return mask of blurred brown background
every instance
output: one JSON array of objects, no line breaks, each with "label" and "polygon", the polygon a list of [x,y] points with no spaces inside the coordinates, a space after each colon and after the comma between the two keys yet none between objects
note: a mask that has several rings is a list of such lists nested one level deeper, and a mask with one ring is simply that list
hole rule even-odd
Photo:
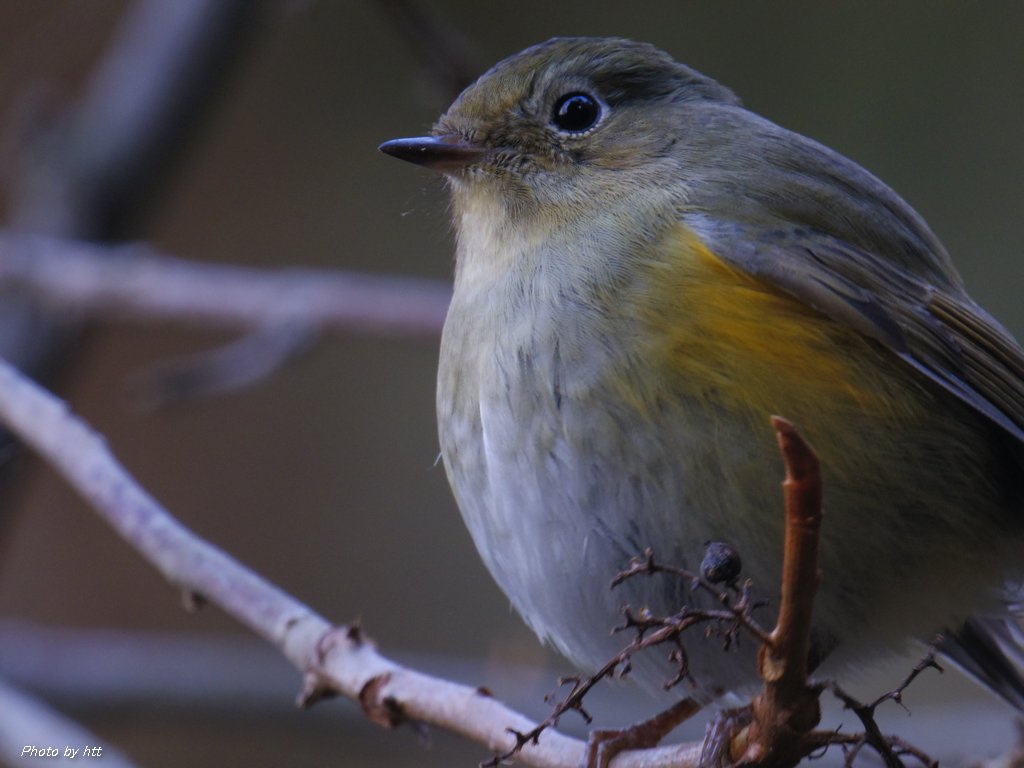
[{"label": "blurred brown background", "polygon": [[[359,617],[385,652],[427,654],[422,664],[444,672],[462,659],[477,660],[465,682],[492,684],[501,664],[553,664],[515,616],[482,568],[451,499],[437,455],[433,408],[436,343],[331,337],[271,379],[248,391],[146,414],[128,407],[126,378],[150,364],[223,344],[230,336],[151,324],[103,324],[86,334],[58,389],[107,439],[132,473],[182,521],[332,619]],[[478,71],[531,43],[556,35],[621,35],[650,41],[733,88],[751,109],[842,151],[882,177],[914,205],[945,241],[975,297],[1019,337],[1024,335],[1024,46],[1024,4],[1013,2],[692,2],[488,3],[439,0],[424,6],[464,42]],[[269,266],[302,265],[440,277],[449,275],[451,245],[441,182],[375,151],[381,140],[423,133],[449,101],[377,2],[369,0],[270,3],[246,53],[216,94],[215,105],[163,183],[154,206],[132,234],[185,258]],[[240,702],[225,691],[175,703],[145,691],[129,695],[59,695],[53,702],[144,765],[475,765],[487,752],[439,734],[426,752],[409,732],[390,734],[362,723],[350,703],[331,703],[310,714],[291,710],[299,678],[268,653],[266,689],[239,677]],[[0,561],[0,616],[42,626],[159,630],[213,638],[240,630],[214,608],[192,616],[179,609],[177,595],[45,467],[29,465],[5,518]],[[0,184],[18,156],[5,132],[31,99],[56,113],[71,104],[128,3],[117,0],[0,0]],[[976,726],[952,740],[951,754],[984,754],[1008,744],[1011,713],[991,706],[992,731]],[[554,672],[520,681],[517,703],[539,716]],[[136,667],[139,678],[166,663],[175,682],[190,679],[189,655],[168,652]],[[16,679],[25,657],[0,644],[0,671]],[[930,730],[950,743],[950,727],[935,719]],[[912,726],[927,718],[928,704],[920,701]],[[899,711],[886,726],[908,733]],[[134,676],[124,655],[118,674]]]}]

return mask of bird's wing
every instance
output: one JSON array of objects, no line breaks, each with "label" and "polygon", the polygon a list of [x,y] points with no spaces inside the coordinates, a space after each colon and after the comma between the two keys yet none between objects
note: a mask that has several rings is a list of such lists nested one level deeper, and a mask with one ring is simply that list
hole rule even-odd
[{"label": "bird's wing", "polygon": [[790,295],[836,321],[845,324],[884,345],[906,363],[980,413],[1024,444],[1024,350],[1003,327],[956,287],[938,288],[892,261],[806,226],[757,231],[737,223],[716,221],[699,216],[687,222],[719,258]]}]

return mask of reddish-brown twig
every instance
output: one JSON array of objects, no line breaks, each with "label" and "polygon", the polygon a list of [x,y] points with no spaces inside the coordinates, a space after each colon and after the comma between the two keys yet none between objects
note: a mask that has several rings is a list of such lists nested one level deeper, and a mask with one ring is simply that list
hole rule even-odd
[{"label": "reddish-brown twig", "polygon": [[773,416],[772,422],[787,471],[783,485],[786,525],[779,615],[769,643],[763,643],[759,655],[759,670],[764,686],[752,703],[753,718],[742,754],[744,762],[786,765],[806,756],[806,738],[820,720],[820,686],[808,686],[808,662],[814,601],[820,578],[818,556],[822,509],[821,504],[822,488],[818,458],[789,421]]}]

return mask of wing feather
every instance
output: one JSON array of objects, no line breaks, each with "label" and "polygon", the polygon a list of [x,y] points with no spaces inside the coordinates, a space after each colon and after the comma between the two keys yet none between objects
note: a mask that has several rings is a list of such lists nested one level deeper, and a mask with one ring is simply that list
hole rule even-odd
[{"label": "wing feather", "polygon": [[808,227],[779,228],[760,233],[739,223],[715,221],[701,215],[686,221],[722,260],[782,290],[838,322],[843,323],[886,346],[902,360],[1024,443],[1024,350],[1006,330],[954,284],[938,287],[890,260],[828,234]]}]

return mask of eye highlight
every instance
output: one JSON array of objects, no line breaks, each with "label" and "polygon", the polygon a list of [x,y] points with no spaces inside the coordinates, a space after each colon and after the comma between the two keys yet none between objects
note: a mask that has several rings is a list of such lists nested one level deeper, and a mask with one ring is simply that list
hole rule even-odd
[{"label": "eye highlight", "polygon": [[559,131],[570,134],[582,134],[594,127],[600,121],[602,114],[602,106],[596,98],[586,93],[580,92],[574,92],[562,96],[554,105],[551,122]]}]

